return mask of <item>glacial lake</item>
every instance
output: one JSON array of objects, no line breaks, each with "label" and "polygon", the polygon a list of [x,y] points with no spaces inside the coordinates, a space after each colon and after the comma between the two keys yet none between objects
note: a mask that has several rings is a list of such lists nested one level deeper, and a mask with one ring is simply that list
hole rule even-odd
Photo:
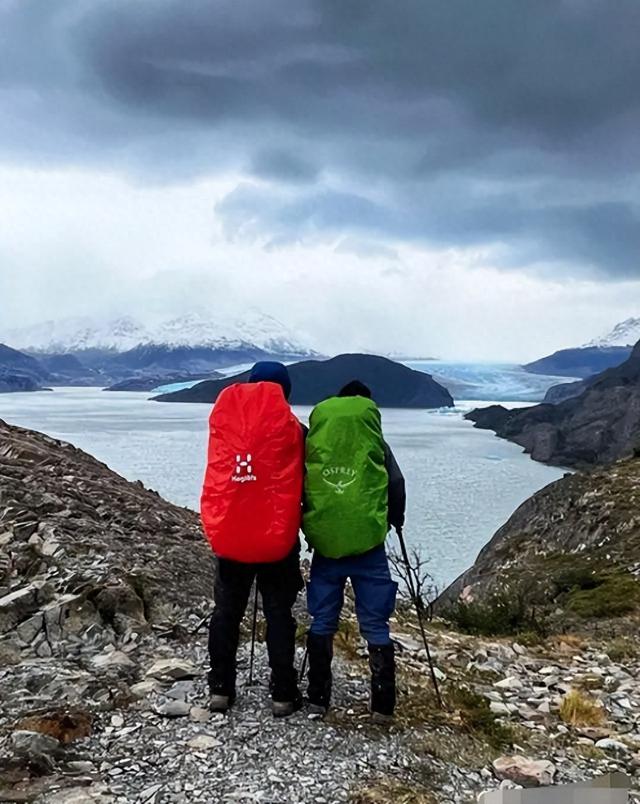
[{"label": "glacial lake", "polygon": [[[517,446],[496,438],[491,432],[476,430],[462,415],[477,404],[467,400],[451,410],[420,411],[388,409],[382,411],[384,432],[407,479],[408,507],[405,533],[409,546],[419,546],[430,561],[429,568],[439,586],[449,583],[471,564],[482,547],[525,498],[562,475],[564,471],[534,462]],[[12,424],[31,428],[70,442],[101,460],[130,480],[140,480],[174,503],[197,509],[205,461],[209,406],[189,403],[175,404],[150,402],[148,393],[106,392],[96,388],[57,388],[51,392],[0,395],[0,418]],[[305,423],[310,409],[297,407],[296,413]],[[390,536],[389,544],[396,545],[395,536]]]}]

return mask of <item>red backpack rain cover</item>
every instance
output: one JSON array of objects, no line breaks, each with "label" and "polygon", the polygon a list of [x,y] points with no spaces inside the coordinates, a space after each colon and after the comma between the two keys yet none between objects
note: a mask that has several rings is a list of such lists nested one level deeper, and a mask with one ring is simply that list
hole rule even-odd
[{"label": "red backpack rain cover", "polygon": [[270,381],[252,384],[235,384],[224,389],[218,397],[209,419],[210,428],[207,465],[201,499],[201,516],[205,533],[212,548],[217,556],[248,563],[277,561],[285,557],[292,549],[298,536],[301,519],[301,503],[304,469],[304,441],[301,425],[292,412],[280,386]]}]

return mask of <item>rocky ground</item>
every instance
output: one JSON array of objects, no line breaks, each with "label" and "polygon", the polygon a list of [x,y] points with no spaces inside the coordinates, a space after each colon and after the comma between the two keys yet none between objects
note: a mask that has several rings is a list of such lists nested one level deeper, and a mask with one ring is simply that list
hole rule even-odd
[{"label": "rocky ground", "polygon": [[367,713],[367,662],[352,619],[347,619],[337,638],[335,707],[324,722],[310,720],[303,710],[284,722],[273,720],[268,707],[265,647],[259,640],[253,686],[247,684],[248,646],[241,647],[240,696],[229,716],[210,715],[206,707],[206,635],[202,626],[210,605],[213,566],[194,514],[170,505],[138,484],[130,484],[87,455],[67,445],[0,423],[0,801],[60,802],[258,802],[276,804],[397,801],[412,804],[475,802],[479,792],[500,785],[532,785],[579,780],[619,768],[640,781],[640,658],[634,642],[596,633],[526,641],[464,636],[436,621],[429,630],[446,709],[437,707],[413,617],[402,607],[392,627],[399,644],[399,706],[395,725],[387,730],[370,725]]}]

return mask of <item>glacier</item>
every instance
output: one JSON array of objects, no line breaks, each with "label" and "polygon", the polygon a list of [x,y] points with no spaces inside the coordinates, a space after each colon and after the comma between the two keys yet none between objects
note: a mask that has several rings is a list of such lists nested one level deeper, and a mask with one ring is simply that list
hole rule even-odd
[{"label": "glacier", "polygon": [[575,381],[574,377],[533,374],[526,371],[518,364],[449,362],[432,360],[434,361],[407,361],[405,364],[412,368],[431,374],[436,381],[445,386],[456,400],[531,402],[541,401],[551,386]]}]

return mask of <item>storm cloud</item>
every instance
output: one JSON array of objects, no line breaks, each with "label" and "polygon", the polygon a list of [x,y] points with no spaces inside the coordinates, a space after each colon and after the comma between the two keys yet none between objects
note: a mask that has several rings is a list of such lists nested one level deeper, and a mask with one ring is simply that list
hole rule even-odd
[{"label": "storm cloud", "polygon": [[133,3],[128,0],[0,0],[0,96],[2,100],[1,159],[14,163],[96,167],[121,173],[141,183],[175,183],[202,176],[239,175],[238,184],[215,207],[229,237],[245,237],[272,248],[287,242],[363,241],[390,254],[398,241],[433,247],[480,247],[493,250],[493,263],[506,270],[540,271],[560,276],[620,280],[640,277],[640,4],[635,0],[539,0],[530,4],[499,0],[399,0],[393,3],[367,0],[159,0]]}]

